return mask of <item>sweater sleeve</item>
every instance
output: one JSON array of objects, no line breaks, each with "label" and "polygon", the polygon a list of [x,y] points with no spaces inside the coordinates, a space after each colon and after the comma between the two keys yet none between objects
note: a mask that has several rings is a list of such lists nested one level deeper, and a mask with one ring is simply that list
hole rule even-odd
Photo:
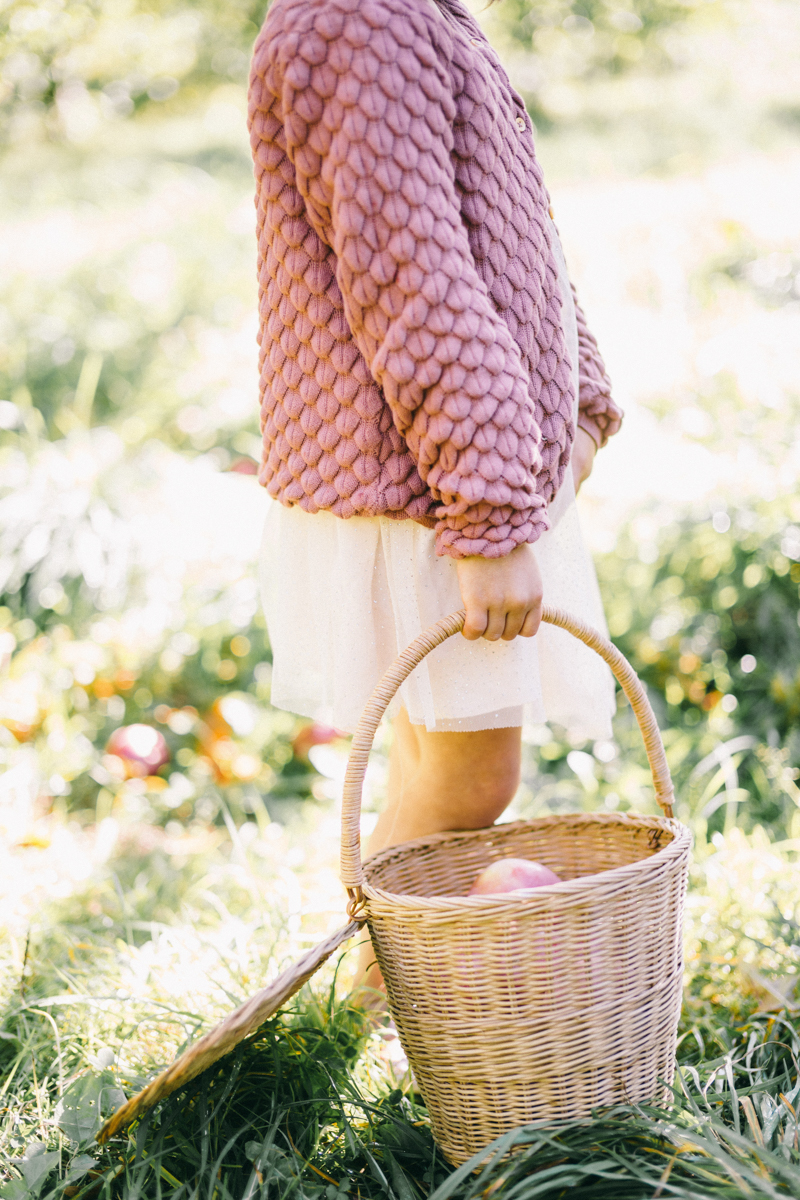
[{"label": "sweater sleeve", "polygon": [[585,316],[578,300],[574,285],[571,284],[577,321],[579,357],[579,410],[578,425],[591,435],[599,448],[605,445],[609,438],[619,431],[624,413],[611,397],[611,382],[608,376],[596,341],[587,324]]},{"label": "sweater sleeve", "polygon": [[523,542],[534,542],[548,526],[544,499],[535,492],[541,438],[520,353],[477,272],[460,211],[451,157],[455,108],[448,77],[438,60],[425,17],[416,9],[377,0],[328,0],[313,8],[305,29],[287,22],[275,65],[290,157],[310,223],[337,254],[337,281],[351,333],[435,502],[437,553],[459,558],[470,555],[501,557]]}]

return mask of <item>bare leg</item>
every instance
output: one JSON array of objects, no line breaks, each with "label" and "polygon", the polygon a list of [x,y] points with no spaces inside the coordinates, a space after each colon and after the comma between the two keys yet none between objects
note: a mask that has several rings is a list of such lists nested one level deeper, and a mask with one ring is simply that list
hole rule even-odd
[{"label": "bare leg", "polygon": [[[450,830],[482,828],[492,824],[510,803],[519,782],[521,754],[521,729],[517,727],[461,733],[455,732],[429,733],[424,727],[411,724],[405,709],[401,709],[394,722],[389,774],[387,802],[367,846],[367,854],[432,833]],[[361,947],[356,979],[367,987],[379,987],[382,983],[370,942]]]}]

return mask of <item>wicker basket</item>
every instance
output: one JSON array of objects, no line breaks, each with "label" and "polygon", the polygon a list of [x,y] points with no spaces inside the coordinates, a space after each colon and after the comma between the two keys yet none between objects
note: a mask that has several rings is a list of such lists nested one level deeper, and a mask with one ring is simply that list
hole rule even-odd
[{"label": "wicker basket", "polygon": [[[350,916],[366,918],[397,1029],[432,1119],[435,1138],[451,1162],[459,1165],[503,1132],[536,1119],[555,1120],[589,1115],[594,1107],[656,1098],[672,1080],[682,980],[681,922],[690,845],[690,832],[671,817],[672,788],[657,724],[641,685],[627,661],[599,634],[564,614],[547,609],[545,619],[568,630],[607,659],[632,704],[646,745],[662,816],[605,813],[547,817],[468,832],[439,834],[394,847],[360,863],[359,825],[362,784],[375,729],[401,682],[430,650],[462,627],[464,614],[454,614],[421,636],[394,664],[375,691],[356,732],[345,784],[341,876],[350,894]],[[542,861],[564,880],[557,885],[504,896],[465,896],[479,871],[494,860],[508,855]]]},{"label": "wicker basket", "polygon": [[[682,970],[680,933],[690,839],[687,828],[671,819],[672,787],[655,718],[635,673],[620,653],[600,635],[560,611],[544,609],[543,619],[573,633],[608,661],[631,702],[642,732],[663,817],[606,814],[550,817],[464,833],[441,834],[391,848],[361,864],[359,834],[362,785],[375,730],[400,684],[427,653],[463,627],[464,612],[451,615],[420,636],[396,661],[377,686],[355,733],[345,783],[342,825],[342,878],[348,889],[350,922],[329,936],[205,1034],[112,1115],[96,1136],[101,1144],[251,1037],[366,920],[386,983],[391,1011],[432,1117],[436,1139],[452,1163],[461,1164],[501,1133],[537,1118],[557,1119],[588,1115],[594,1106],[655,1097],[672,1078]],[[465,897],[477,873],[495,858],[523,856],[545,863],[565,880],[556,886],[501,897]]]}]

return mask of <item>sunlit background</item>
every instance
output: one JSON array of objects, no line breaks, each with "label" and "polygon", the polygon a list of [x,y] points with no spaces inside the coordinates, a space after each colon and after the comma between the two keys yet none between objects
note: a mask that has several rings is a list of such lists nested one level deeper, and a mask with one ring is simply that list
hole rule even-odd
[{"label": "sunlit background", "polygon": [[[0,1064],[14,1075],[17,1101],[0,1116],[0,1170],[26,1147],[68,1145],[55,1106],[69,1080],[115,1078],[97,1111],[169,1059],[186,1038],[262,985],[277,967],[343,921],[342,893],[336,877],[337,804],[348,744],[333,732],[270,708],[270,655],[253,571],[267,499],[251,474],[258,454],[254,206],[245,116],[247,59],[266,5],[238,0],[13,0],[2,5],[0,290],[0,957],[3,963]],[[800,721],[800,434],[800,7],[795,0],[505,0],[477,13],[528,105],[572,274],[626,415],[622,434],[601,454],[580,503],[600,575],[612,635],[645,679],[662,724],[684,818],[696,834],[696,864],[689,910],[687,1028],[781,1006],[797,975]],[[651,808],[646,763],[626,708],[620,705],[614,742],[571,745],[558,728],[526,728],[526,775],[509,816],[588,808]],[[385,771],[385,737],[370,774],[363,827],[374,823]],[[380,1091],[381,1051],[378,1043],[365,1071]]]}]

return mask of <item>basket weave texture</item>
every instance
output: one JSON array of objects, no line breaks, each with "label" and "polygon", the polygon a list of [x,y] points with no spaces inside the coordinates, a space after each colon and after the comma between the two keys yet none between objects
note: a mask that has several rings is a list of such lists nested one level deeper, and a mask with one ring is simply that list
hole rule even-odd
[{"label": "basket weave texture", "polygon": [[[358,819],[363,772],[375,728],[396,687],[426,652],[424,638],[435,645],[462,626],[458,613],[423,635],[377,689],[354,738],[343,812],[342,876],[351,893],[351,913],[365,912],[375,952],[385,980],[391,1012],[432,1120],[435,1138],[451,1162],[458,1165],[510,1128],[538,1119],[556,1120],[587,1116],[599,1105],[655,1099],[672,1080],[682,980],[681,925],[691,836],[671,815],[672,789],[657,725],[641,685],[620,653],[597,633],[561,613],[548,612],[546,618],[572,631],[609,661],[632,702],[647,748],[659,800],[670,816],[601,813],[546,817],[469,832],[439,834],[388,849],[360,865]],[[499,896],[465,896],[478,873],[493,860],[510,856],[542,861],[563,879],[558,885]]]},{"label": "basket weave texture", "polygon": [[[543,618],[578,637],[607,660],[630,700],[643,737],[663,817],[609,814],[553,816],[475,831],[439,834],[391,848],[361,864],[359,829],[362,786],[375,730],[401,683],[432,649],[463,628],[464,612],[454,614],[427,630],[399,656],[375,689],[353,738],[343,797],[341,877],[348,891],[350,923],[330,935],[191,1046],[110,1118],[96,1136],[102,1143],[230,1052],[288,1000],[335,950],[367,923],[386,983],[390,1008],[432,1119],[435,1137],[450,1160],[459,1165],[500,1134],[530,1120],[587,1116],[596,1105],[652,1099],[672,1080],[682,975],[681,923],[690,845],[690,831],[672,818],[672,785],[657,724],[640,682],[622,654],[596,632],[561,611],[545,608]],[[564,880],[557,885],[505,896],[465,896],[477,874],[494,859],[512,856],[542,861]]]}]

